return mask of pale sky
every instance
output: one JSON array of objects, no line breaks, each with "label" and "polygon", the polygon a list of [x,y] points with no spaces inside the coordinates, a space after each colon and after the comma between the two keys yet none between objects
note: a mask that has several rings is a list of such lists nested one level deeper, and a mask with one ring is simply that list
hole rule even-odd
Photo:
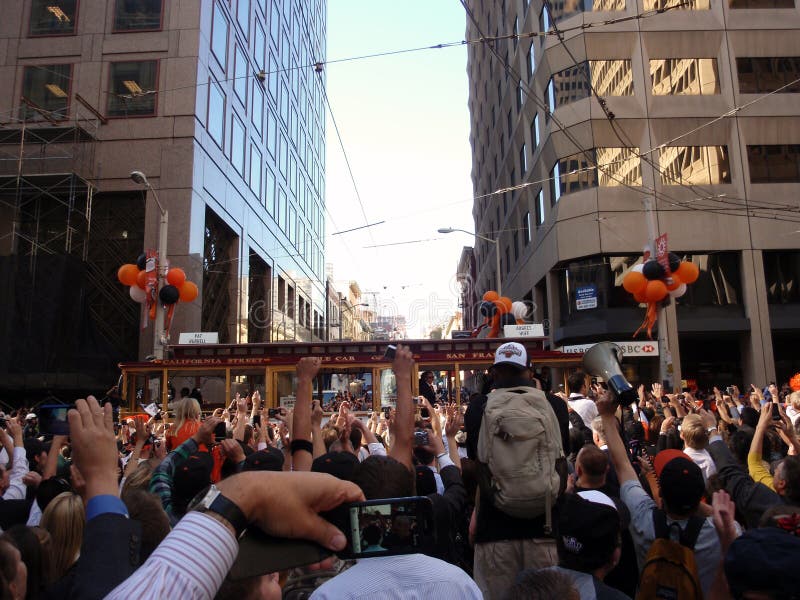
[{"label": "pale sky", "polygon": [[[417,337],[426,325],[438,323],[457,309],[459,288],[454,276],[462,247],[473,243],[473,237],[462,233],[437,234],[439,227],[453,227],[473,231],[466,45],[326,65],[327,92],[369,223],[387,221],[382,225],[342,235],[330,234],[366,224],[329,114],[326,147],[327,255],[339,291],[344,291],[348,280],[357,280],[363,292],[379,292],[377,303],[382,315],[395,310],[408,317],[409,337]],[[327,60],[461,41],[465,36],[465,14],[458,0],[409,0],[401,3],[384,0],[328,0]],[[366,246],[429,239],[419,243],[373,248]],[[362,299],[374,306],[372,294]]]}]

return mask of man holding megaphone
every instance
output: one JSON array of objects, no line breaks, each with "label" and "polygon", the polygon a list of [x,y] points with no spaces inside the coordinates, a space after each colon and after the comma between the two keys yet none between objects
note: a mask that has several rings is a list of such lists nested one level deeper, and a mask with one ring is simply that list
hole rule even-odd
[{"label": "man holding megaphone", "polygon": [[623,375],[620,366],[620,362],[623,356],[623,350],[618,346],[610,342],[601,342],[596,344],[584,353],[583,360],[584,367],[592,376],[602,378],[606,383],[617,404],[628,405],[639,400],[636,391]]}]

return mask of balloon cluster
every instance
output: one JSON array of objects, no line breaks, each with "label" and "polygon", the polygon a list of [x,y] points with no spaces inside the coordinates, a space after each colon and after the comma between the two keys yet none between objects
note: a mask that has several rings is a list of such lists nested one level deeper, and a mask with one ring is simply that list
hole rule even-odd
[{"label": "balloon cluster", "polygon": [[800,391],[800,373],[795,373],[790,380],[789,384],[792,391]]},{"label": "balloon cluster", "polygon": [[[143,253],[138,259],[136,264],[124,264],[118,269],[117,276],[120,283],[130,287],[129,292],[130,297],[139,304],[147,302],[149,295],[149,290],[157,290],[157,277],[154,269],[150,271],[146,270],[147,264],[147,256]],[[186,274],[182,269],[175,267],[167,270],[166,283],[158,291],[158,298],[163,305],[173,305],[179,301],[184,302],[193,302],[197,297],[199,291],[197,285],[186,279]]]},{"label": "balloon cluster", "polygon": [[686,293],[687,285],[695,282],[699,276],[699,269],[693,262],[681,261],[679,256],[670,252],[668,256],[671,274],[669,276],[663,265],[653,258],[630,269],[623,279],[623,288],[631,294],[638,303],[657,303],[665,299],[667,295],[673,298],[679,298]]},{"label": "balloon cluster", "polygon": [[479,306],[480,313],[484,318],[484,323],[473,332],[472,337],[478,337],[482,330],[488,327],[490,331],[483,337],[494,338],[499,336],[503,326],[507,325],[522,324],[529,310],[524,302],[519,301],[513,302],[509,297],[501,297],[494,289],[485,293]]}]

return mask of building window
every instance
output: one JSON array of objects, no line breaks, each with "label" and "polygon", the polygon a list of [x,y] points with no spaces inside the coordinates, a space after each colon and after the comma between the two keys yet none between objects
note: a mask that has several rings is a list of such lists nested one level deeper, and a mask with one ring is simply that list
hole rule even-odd
[{"label": "building window", "polygon": [[[49,116],[57,120],[66,119],[69,113],[69,102],[71,87],[72,65],[67,63],[62,65],[48,65],[26,66],[24,70],[22,97],[41,110],[50,112]],[[23,118],[30,120],[41,120],[45,118],[42,114],[23,102],[21,109]]]},{"label": "building window", "polygon": [[266,36],[263,28],[257,20],[254,26],[254,31],[253,54],[257,70],[260,71],[265,70],[266,44]]},{"label": "building window", "polygon": [[233,86],[235,94],[246,107],[247,104],[247,87],[249,67],[246,55],[238,43],[236,42],[234,56],[234,75]]},{"label": "building window", "polygon": [[31,36],[71,35],[75,33],[76,27],[78,0],[32,0],[30,15],[29,32]]},{"label": "building window", "polygon": [[263,129],[264,109],[264,90],[258,80],[253,77],[252,87],[253,91],[252,95],[251,110],[251,119],[254,126],[260,137]]},{"label": "building window", "polygon": [[519,18],[515,17],[513,27],[513,31],[514,37],[512,38],[513,40],[513,46],[514,50],[516,50],[518,42],[519,28],[519,24],[518,19]]},{"label": "building window", "polygon": [[232,114],[231,121],[231,161],[235,169],[246,179],[245,170],[245,157],[246,153],[245,136],[245,128],[240,119],[234,114]]},{"label": "building window", "polygon": [[541,188],[536,197],[535,211],[536,225],[537,228],[542,226],[544,224],[545,216],[544,194],[544,190]]},{"label": "building window", "polygon": [[528,169],[527,156],[527,151],[526,146],[527,145],[523,144],[520,150],[519,157],[520,172],[524,176]]},{"label": "building window", "polygon": [[783,250],[781,251],[763,251],[763,259],[765,280],[769,304],[800,304],[800,252]]},{"label": "building window", "polygon": [[159,30],[162,29],[162,11],[163,9],[162,0],[116,0],[116,6],[114,24],[114,32],[133,31]]},{"label": "building window", "polygon": [[524,104],[524,93],[521,80],[517,86],[517,112],[521,111]]},{"label": "building window", "polygon": [[271,169],[267,166],[266,170],[265,193],[265,202],[268,213],[277,221],[276,208],[277,201],[275,176]]},{"label": "building window", "polygon": [[751,183],[789,183],[800,182],[800,144],[790,145],[747,145],[747,152]]},{"label": "building window", "polygon": [[549,81],[546,93],[547,104],[551,113],[559,107],[589,97],[593,89],[600,96],[624,96],[633,95],[633,78],[630,60],[593,60],[576,65],[554,74]]},{"label": "building window", "polygon": [[753,58],[743,57],[737,59],[737,68],[740,93],[765,93],[779,91],[778,93],[800,93],[800,85],[797,81],[800,77],[800,57],[789,57]]},{"label": "building window", "polygon": [[661,178],[662,184],[673,185],[708,185],[730,183],[731,179],[727,146],[670,146],[661,149],[659,156],[660,168],[662,172]]},{"label": "building window", "polygon": [[720,93],[720,88],[716,58],[668,58],[666,59],[654,59],[649,61],[649,66],[652,84],[652,95],[712,95]]},{"label": "building window", "polygon": [[535,55],[535,49],[534,51],[535,46],[533,42],[531,42],[527,56],[527,64],[529,77],[529,81],[531,79],[534,73],[536,64]]},{"label": "building window", "polygon": [[214,3],[214,7],[212,21],[212,30],[211,49],[219,64],[226,70],[227,64],[228,23],[222,4],[219,0]]},{"label": "building window", "polygon": [[510,108],[507,114],[507,132],[510,139],[512,134],[513,128],[513,123],[512,112]]},{"label": "building window", "polygon": [[597,165],[599,186],[603,187],[628,186],[642,186],[641,165],[638,148],[616,147],[600,147],[595,149],[595,161]]},{"label": "building window", "polygon": [[249,38],[250,10],[250,0],[237,0],[237,20],[245,38]]},{"label": "building window", "polygon": [[278,276],[277,288],[278,292],[278,310],[283,313],[286,313],[286,285],[285,281],[282,277]]},{"label": "building window", "polygon": [[524,215],[522,220],[523,236],[523,244],[528,245],[531,240],[531,224],[530,213],[528,210]]},{"label": "building window", "polygon": [[535,150],[539,145],[540,139],[539,124],[538,117],[538,113],[534,115],[530,128],[532,148],[535,152]]},{"label": "building window", "polygon": [[288,219],[288,235],[289,239],[293,245],[297,246],[297,219],[296,210],[293,206],[289,206]]},{"label": "building window", "polygon": [[277,145],[277,119],[274,112],[269,108],[267,111],[267,148],[270,155],[274,158],[278,155],[276,153]]},{"label": "building window", "polygon": [[117,117],[144,116],[154,116],[156,112],[158,61],[147,61],[118,62],[110,64],[110,89],[107,115]]},{"label": "building window", "polygon": [[710,0],[644,0],[643,4],[645,11],[670,9],[693,10],[706,10],[710,8]]},{"label": "building window", "polygon": [[208,106],[206,127],[210,135],[219,147],[224,150],[224,137],[225,119],[226,97],[220,85],[214,80],[209,79]]},{"label": "building window", "polygon": [[794,0],[729,0],[729,8],[734,9],[791,9],[795,8],[795,4]]},{"label": "building window", "polygon": [[546,5],[548,10],[543,23],[546,27],[543,31],[549,29],[551,25],[551,20],[556,23],[564,19],[583,12],[616,11],[620,11],[625,10],[625,0],[578,0],[574,2],[548,2]]},{"label": "building window", "polygon": [[513,249],[514,261],[516,262],[519,257],[519,239],[518,232],[512,232]]},{"label": "building window", "polygon": [[263,166],[263,162],[261,153],[257,148],[255,144],[251,143],[250,164],[250,186],[255,195],[260,198],[261,194],[261,175]]},{"label": "building window", "polygon": [[[504,264],[505,268],[505,272],[507,275],[510,271],[511,262],[510,259],[510,250],[508,246],[506,246],[504,250],[505,259]],[[502,273],[502,269],[501,267],[501,271]]]}]

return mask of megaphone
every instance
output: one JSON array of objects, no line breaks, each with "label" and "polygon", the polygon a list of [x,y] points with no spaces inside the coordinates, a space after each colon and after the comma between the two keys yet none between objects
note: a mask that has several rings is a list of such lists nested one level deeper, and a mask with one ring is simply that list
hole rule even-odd
[{"label": "megaphone", "polygon": [[601,342],[596,344],[584,353],[583,360],[584,369],[593,376],[603,378],[607,383],[609,388],[615,396],[618,403],[627,405],[638,400],[638,395],[631,384],[627,381],[620,369],[620,362],[623,356],[623,350],[618,346],[610,342]]}]

